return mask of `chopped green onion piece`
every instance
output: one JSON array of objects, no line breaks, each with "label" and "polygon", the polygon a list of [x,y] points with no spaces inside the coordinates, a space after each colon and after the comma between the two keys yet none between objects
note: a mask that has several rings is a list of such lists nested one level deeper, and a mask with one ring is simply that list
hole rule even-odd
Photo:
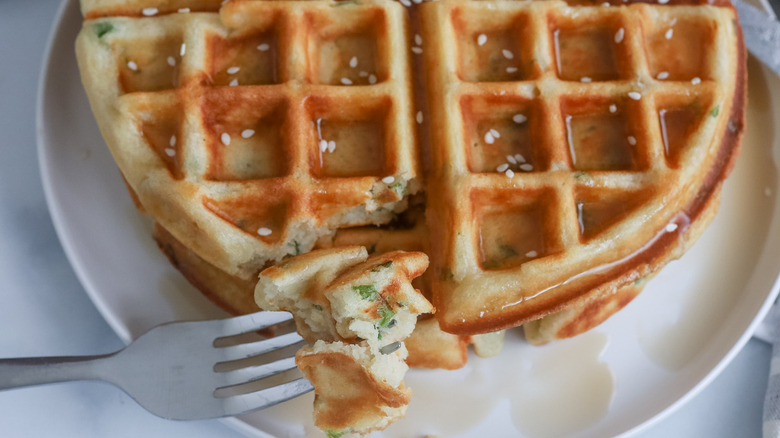
[{"label": "chopped green onion piece", "polygon": [[368,285],[361,285],[353,286],[352,289],[360,294],[361,298],[367,300],[374,301],[378,292],[373,283]]},{"label": "chopped green onion piece", "polygon": [[114,30],[114,27],[112,23],[108,22],[100,22],[95,25],[95,32],[98,38],[100,38]]},{"label": "chopped green onion piece", "polygon": [[710,116],[713,117],[717,117],[719,114],[719,106],[715,106],[710,113]]},{"label": "chopped green onion piece", "polygon": [[395,319],[393,319],[396,314],[393,310],[386,306],[380,306],[377,311],[381,318],[378,324],[380,328],[387,328],[391,323]]},{"label": "chopped green onion piece", "polygon": [[313,306],[316,310],[321,311],[323,310],[323,307],[322,306],[317,304],[313,304]]},{"label": "chopped green onion piece", "polygon": [[326,433],[328,438],[340,438],[347,433],[348,433],[348,429],[346,429],[341,431],[329,430]]}]

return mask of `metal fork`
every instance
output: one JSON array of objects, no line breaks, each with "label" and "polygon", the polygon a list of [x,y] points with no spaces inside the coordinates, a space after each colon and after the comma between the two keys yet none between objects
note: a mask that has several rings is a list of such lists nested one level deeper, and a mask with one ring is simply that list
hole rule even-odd
[{"label": "metal fork", "polygon": [[[120,351],[103,355],[72,357],[43,357],[0,359],[0,390],[49,383],[76,380],[102,380],[120,387],[148,411],[163,418],[186,420],[214,418],[237,415],[268,407],[301,395],[313,389],[312,385],[296,371],[293,354],[288,351],[303,344],[302,339],[294,330],[271,338],[259,339],[258,331],[278,331],[293,328],[290,313],[276,312],[261,312],[233,318],[209,321],[169,323],[157,326]],[[260,389],[257,387],[270,381],[278,384]]]}]

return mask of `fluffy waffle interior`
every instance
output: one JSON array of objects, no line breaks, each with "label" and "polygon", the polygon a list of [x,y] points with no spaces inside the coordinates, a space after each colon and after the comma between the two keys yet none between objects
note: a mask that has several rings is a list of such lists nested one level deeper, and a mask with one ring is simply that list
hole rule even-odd
[{"label": "fluffy waffle interior", "polygon": [[98,124],[125,178],[142,206],[185,247],[227,274],[249,279],[266,263],[318,247],[360,244],[377,251],[424,250],[432,259],[423,281],[432,293],[440,326],[451,333],[476,334],[516,326],[608,294],[649,275],[684,252],[712,219],[721,187],[739,148],[745,108],[745,53],[735,12],[726,1],[649,4],[629,2],[495,1],[444,0],[420,3],[383,0],[329,1],[114,1],[82,0],[86,22],[77,44],[81,72]]}]

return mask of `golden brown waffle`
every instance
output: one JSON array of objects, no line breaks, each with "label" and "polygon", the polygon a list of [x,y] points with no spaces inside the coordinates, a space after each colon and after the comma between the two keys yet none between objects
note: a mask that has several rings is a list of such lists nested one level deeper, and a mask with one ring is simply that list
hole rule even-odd
[{"label": "golden brown waffle", "polygon": [[482,2],[443,0],[422,5],[422,40],[435,42],[424,47],[432,132],[433,177],[428,187],[428,219],[431,226],[434,307],[443,329],[455,333],[488,332],[520,324],[612,292],[645,276],[682,254],[713,216],[721,184],[733,165],[743,126],[745,99],[745,52],[734,10],[723,1],[717,5],[686,5],[570,6],[562,2]]},{"label": "golden brown waffle", "polygon": [[[371,251],[420,250],[431,255],[431,267],[416,287],[431,292],[438,321],[445,330],[464,336],[450,339],[454,356],[462,357],[469,334],[490,332],[557,314],[547,321],[580,321],[562,332],[548,329],[545,339],[568,336],[601,321],[632,297],[630,284],[655,272],[690,246],[715,214],[721,185],[737,156],[745,109],[745,52],[735,12],[728,2],[669,1],[661,4],[536,1],[532,2],[443,0],[421,4],[409,1],[281,2],[253,1],[83,0],[85,24],[77,45],[81,72],[100,128],[141,208],[154,217],[180,245],[166,247],[186,255],[183,271],[224,306],[238,312],[248,302],[241,292],[265,263],[319,247],[364,245]],[[221,275],[236,279],[225,294],[214,287]]]},{"label": "golden brown waffle", "polygon": [[319,237],[330,235],[338,227],[385,223],[406,207],[406,198],[417,191],[417,148],[413,134],[405,15],[402,6],[388,1],[340,6],[324,2],[232,2],[216,13],[151,11],[139,17],[113,17],[87,21],[76,43],[80,69],[99,126],[123,174],[145,211],[194,253],[231,275],[249,278],[268,262],[310,250]]}]

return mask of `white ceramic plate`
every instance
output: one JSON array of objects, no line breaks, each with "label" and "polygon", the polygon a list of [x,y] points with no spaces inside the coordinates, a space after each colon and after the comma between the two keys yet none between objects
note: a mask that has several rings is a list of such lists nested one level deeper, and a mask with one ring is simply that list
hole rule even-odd
[{"label": "white ceramic plate", "polygon": [[[412,370],[406,381],[415,393],[406,418],[385,431],[385,436],[421,436],[428,433],[452,436],[603,437],[637,431],[674,410],[709,383],[742,347],[778,292],[777,276],[780,271],[780,203],[775,202],[780,191],[775,164],[780,157],[780,125],[774,125],[780,105],[780,81],[751,60],[749,95],[749,128],[737,167],[725,186],[719,215],[687,255],[665,268],[635,301],[605,324],[580,337],[539,348],[526,345],[517,330],[508,333],[506,347],[499,357],[487,360],[472,357],[466,368],[452,372]],[[136,212],[93,119],[79,78],[72,44],[82,23],[76,0],[64,2],[51,37],[39,90],[38,127],[40,169],[52,217],[66,252],[85,289],[114,330],[126,343],[160,322],[220,317],[225,315],[197,293],[169,264],[150,237],[151,223]],[[251,436],[312,436],[311,411],[312,394],[269,410],[227,421]]]}]

